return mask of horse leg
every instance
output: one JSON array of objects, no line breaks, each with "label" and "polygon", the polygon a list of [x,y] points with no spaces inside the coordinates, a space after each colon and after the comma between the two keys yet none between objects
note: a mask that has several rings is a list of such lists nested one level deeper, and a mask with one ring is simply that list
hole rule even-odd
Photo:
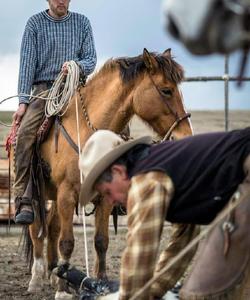
[{"label": "horse leg", "polygon": [[[60,189],[58,189],[58,196],[57,200],[58,210],[58,214],[60,222],[60,233],[58,242],[59,256],[59,264],[63,264],[69,262],[72,253],[74,248],[73,223],[73,216],[76,203],[75,198],[76,192],[71,188],[67,188],[66,185],[61,185]],[[66,285],[64,280],[60,279],[58,281],[58,289],[55,296],[55,300],[61,300],[72,299],[72,295],[68,293],[68,289]]]},{"label": "horse leg", "polygon": [[44,281],[46,273],[46,268],[43,253],[44,238],[45,238],[43,233],[41,236],[42,237],[38,237],[41,226],[40,222],[37,219],[33,224],[29,226],[29,232],[31,239],[33,247],[33,258],[32,273],[32,277],[29,283],[28,291],[33,293],[39,291],[43,288]]},{"label": "horse leg", "polygon": [[59,221],[57,210],[57,206],[55,201],[53,201],[47,218],[48,229],[47,248],[47,256],[48,272],[48,276],[50,280],[52,286],[54,287],[56,286],[58,281],[58,277],[54,275],[53,276],[52,270],[57,266],[58,260],[58,242],[60,230],[60,226]]},{"label": "horse leg", "polygon": [[95,275],[99,278],[103,279],[107,279],[106,268],[106,253],[108,248],[109,240],[109,219],[113,206],[109,205],[109,204],[102,200],[101,200],[96,209],[95,216],[95,235],[94,239],[96,254],[95,271]]}]

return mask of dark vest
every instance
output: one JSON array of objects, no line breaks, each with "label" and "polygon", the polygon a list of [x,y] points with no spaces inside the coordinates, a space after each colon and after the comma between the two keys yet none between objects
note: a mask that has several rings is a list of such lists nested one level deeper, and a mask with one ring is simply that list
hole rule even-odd
[{"label": "dark vest", "polygon": [[221,132],[202,134],[176,141],[167,141],[163,143],[149,147],[147,155],[142,159],[137,161],[135,165],[130,167],[129,176],[131,177],[141,173],[158,170],[164,172],[171,177],[175,188],[175,192],[166,216],[166,220],[177,223],[185,223],[206,224],[210,223],[226,204],[238,185],[244,178],[243,163],[248,154],[250,154],[250,128],[242,130],[237,130],[226,133]]}]

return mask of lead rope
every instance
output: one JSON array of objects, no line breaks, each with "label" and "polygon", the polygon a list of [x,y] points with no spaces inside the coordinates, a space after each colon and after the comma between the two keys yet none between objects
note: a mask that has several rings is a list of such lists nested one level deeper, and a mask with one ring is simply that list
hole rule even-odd
[{"label": "lead rope", "polygon": [[[235,193],[227,208],[215,219],[209,227],[204,230],[196,237],[176,256],[158,273],[152,278],[139,290],[128,300],[134,300],[139,299],[137,298],[148,289],[150,288],[153,283],[157,280],[165,273],[182,258],[207,235],[226,217],[240,204],[245,200],[246,200],[246,197],[242,197],[240,198],[239,192],[235,192]],[[223,223],[222,228],[225,226]],[[224,223],[228,223],[226,220]]]},{"label": "lead rope", "polygon": [[[84,243],[85,253],[85,257],[86,273],[89,278],[89,272],[88,255],[87,236],[86,225],[86,221],[85,210],[83,206],[82,208],[82,220],[84,235]],[[80,136],[79,117],[79,113],[78,106],[77,96],[75,96],[76,112],[77,131],[78,152],[78,154],[80,159],[80,153],[81,149]],[[80,182],[82,186],[83,180],[83,175],[81,169],[79,169],[80,171]]]},{"label": "lead rope", "polygon": [[[67,64],[68,69],[68,73],[65,80],[65,75],[61,72],[55,81],[52,87],[48,96],[48,101],[46,102],[45,111],[46,116],[49,117],[53,115],[59,115],[61,116],[65,114],[69,106],[70,101],[75,93],[76,89],[77,90],[80,78],[80,74],[78,65],[73,61],[69,61]],[[88,249],[87,244],[86,219],[84,208],[82,210],[82,219],[84,234],[84,241],[85,257],[86,271],[88,278],[89,276]],[[76,114],[77,135],[78,151],[79,159],[80,157],[80,151],[81,147],[80,138],[79,115],[77,96],[75,96]],[[83,180],[82,173],[80,169],[80,183],[82,184]],[[62,95],[60,99],[59,95]]]},{"label": "lead rope", "polygon": [[[68,73],[66,79],[62,72],[58,76],[53,85],[48,96],[49,100],[46,103],[45,112],[47,117],[60,114],[61,116],[65,114],[68,108],[70,101],[69,101],[73,96],[78,87],[79,82],[80,78],[80,74],[78,65],[73,61],[69,61],[67,64],[68,69]],[[86,220],[84,208],[82,210],[82,218],[84,234],[85,261],[86,267],[86,271],[88,278],[89,276],[88,249],[87,244]],[[79,159],[80,157],[80,151],[81,147],[80,138],[79,115],[77,96],[75,96],[76,114],[77,135],[78,151]],[[80,183],[82,184],[83,180],[82,173],[80,169]],[[57,97],[62,94],[61,98]],[[61,90],[63,85],[63,91]]]}]

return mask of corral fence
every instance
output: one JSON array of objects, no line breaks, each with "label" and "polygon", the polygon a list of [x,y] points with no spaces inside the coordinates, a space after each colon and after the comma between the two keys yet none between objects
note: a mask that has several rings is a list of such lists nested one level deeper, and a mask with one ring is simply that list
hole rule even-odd
[{"label": "corral fence", "polygon": [[11,195],[10,192],[10,187],[12,183],[12,178],[9,177],[9,163],[7,157],[7,153],[5,150],[5,144],[1,143],[3,144],[0,144],[0,154],[1,152],[0,161],[0,222],[4,222],[8,221],[9,225],[10,223],[10,218],[13,219],[14,213],[14,202],[12,198],[10,204],[9,203],[9,199]]},{"label": "corral fence", "polygon": [[[225,131],[228,131],[229,127],[229,82],[231,81],[235,81],[235,82],[239,81],[239,78],[235,76],[230,76],[229,73],[229,57],[230,56],[226,55],[224,61],[224,74],[221,76],[203,76],[187,77],[183,80],[186,82],[199,82],[220,81],[224,81],[224,99],[225,127]],[[250,77],[246,77],[242,76],[241,81],[250,81]]]}]

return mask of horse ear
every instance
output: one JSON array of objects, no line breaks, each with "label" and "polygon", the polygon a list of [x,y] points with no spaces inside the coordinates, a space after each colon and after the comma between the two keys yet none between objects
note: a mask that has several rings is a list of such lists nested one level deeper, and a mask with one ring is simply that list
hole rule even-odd
[{"label": "horse ear", "polygon": [[158,64],[155,58],[152,54],[150,54],[146,48],[144,48],[143,55],[143,59],[145,64],[147,68],[150,72],[154,73],[158,66]]},{"label": "horse ear", "polygon": [[167,48],[169,49],[166,49],[163,53],[164,56],[168,56],[171,57],[171,48]]}]

